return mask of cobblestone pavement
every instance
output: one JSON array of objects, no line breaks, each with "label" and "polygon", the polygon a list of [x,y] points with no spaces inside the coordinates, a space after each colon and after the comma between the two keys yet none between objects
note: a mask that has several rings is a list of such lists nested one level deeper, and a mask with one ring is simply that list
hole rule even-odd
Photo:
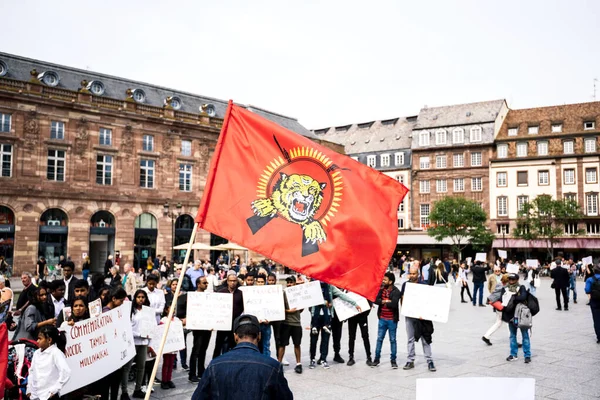
[{"label": "cobblestone pavement", "polygon": [[[570,305],[570,311],[555,311],[554,291],[550,287],[550,280],[545,278],[537,293],[542,310],[534,319],[532,338],[532,364],[525,365],[520,351],[518,362],[505,362],[509,353],[508,330],[505,324],[492,337],[493,346],[487,346],[480,338],[495,319],[491,307],[473,307],[470,303],[461,304],[458,289],[454,288],[450,317],[448,324],[436,323],[432,346],[437,372],[429,372],[422,354],[421,344],[417,343],[417,359],[413,370],[392,370],[389,361],[389,340],[384,342],[381,365],[375,369],[365,365],[365,354],[359,332],[356,344],[356,365],[350,367],[332,362],[332,350],[328,358],[331,368],[326,370],[319,366],[313,370],[308,369],[309,357],[309,331],[305,329],[302,344],[303,375],[294,373],[292,346],[288,347],[286,357],[291,365],[285,368],[285,375],[297,400],[328,399],[416,399],[416,379],[439,377],[530,377],[536,379],[536,399],[573,400],[590,400],[600,398],[600,382],[597,378],[600,364],[600,345],[596,343],[591,316],[583,289],[583,281],[578,282],[579,303]],[[152,399],[190,399],[196,385],[189,382],[186,373],[179,368],[174,374],[175,389],[162,390],[156,384]],[[398,362],[401,368],[405,362],[406,352],[406,335],[404,322],[401,318],[398,328]],[[369,316],[370,341],[374,353],[377,331],[377,317],[374,309]],[[347,328],[345,323],[342,338],[342,356],[347,359]],[[304,327],[309,325],[308,312],[304,311],[302,318]],[[191,347],[191,334],[187,340]],[[212,354],[212,344],[207,354]]]}]

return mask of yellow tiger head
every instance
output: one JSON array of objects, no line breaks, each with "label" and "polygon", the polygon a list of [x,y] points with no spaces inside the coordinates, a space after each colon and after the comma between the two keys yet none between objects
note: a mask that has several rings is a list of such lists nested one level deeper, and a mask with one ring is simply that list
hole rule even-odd
[{"label": "yellow tiger head", "polygon": [[288,176],[284,173],[280,173],[280,178],[275,185],[271,197],[273,204],[280,216],[291,222],[303,225],[311,221],[318,210],[323,200],[323,190],[327,185],[324,183],[319,183],[311,177],[307,175],[292,174]]}]

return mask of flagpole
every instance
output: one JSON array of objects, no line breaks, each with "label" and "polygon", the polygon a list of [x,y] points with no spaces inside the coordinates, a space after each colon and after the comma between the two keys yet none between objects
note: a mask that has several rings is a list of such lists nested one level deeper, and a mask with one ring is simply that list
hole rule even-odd
[{"label": "flagpole", "polygon": [[160,360],[162,356],[168,333],[175,309],[176,309],[177,301],[181,288],[192,248],[199,225],[197,222],[194,226],[186,251],[186,254],[172,302],[166,322],[164,331],[156,357],[153,369],[149,381],[145,397],[145,400],[149,400],[151,395],[153,384],[157,373]]}]

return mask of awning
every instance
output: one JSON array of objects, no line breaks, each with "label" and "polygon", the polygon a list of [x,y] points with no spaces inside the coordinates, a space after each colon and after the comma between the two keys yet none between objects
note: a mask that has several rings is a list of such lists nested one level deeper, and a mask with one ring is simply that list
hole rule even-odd
[{"label": "awning", "polygon": [[[192,249],[201,250],[213,250],[216,248],[202,243],[195,243],[192,245]],[[189,243],[185,243],[174,247],[174,250],[184,250],[188,248]]]},{"label": "awning", "polygon": [[452,240],[448,238],[443,240],[442,242],[438,242],[435,238],[431,237],[425,233],[421,234],[414,234],[398,235],[397,240],[397,244],[402,245],[425,245],[434,246],[449,245],[453,245]]},{"label": "awning", "polygon": [[[545,249],[548,243],[544,240],[530,240],[507,238],[504,239],[500,238],[496,238],[493,242],[492,248],[540,248]],[[563,239],[560,239],[554,244],[553,248],[572,249],[589,249],[593,248],[600,249],[600,239],[582,238],[567,238]]]},{"label": "awning", "polygon": [[248,249],[234,243],[228,243],[219,245],[213,247],[214,250],[222,250],[241,251],[247,251]]}]

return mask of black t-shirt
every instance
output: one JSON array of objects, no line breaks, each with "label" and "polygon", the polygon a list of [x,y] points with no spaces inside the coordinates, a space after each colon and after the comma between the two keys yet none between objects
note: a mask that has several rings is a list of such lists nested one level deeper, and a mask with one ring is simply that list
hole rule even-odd
[{"label": "black t-shirt", "polygon": [[24,289],[23,290],[20,295],[16,304],[17,309],[21,309],[27,302],[29,293],[36,290],[36,286],[32,284],[30,286]]},{"label": "black t-shirt", "polygon": [[38,275],[43,276],[46,264],[46,262],[44,261],[38,261],[37,263]]}]

